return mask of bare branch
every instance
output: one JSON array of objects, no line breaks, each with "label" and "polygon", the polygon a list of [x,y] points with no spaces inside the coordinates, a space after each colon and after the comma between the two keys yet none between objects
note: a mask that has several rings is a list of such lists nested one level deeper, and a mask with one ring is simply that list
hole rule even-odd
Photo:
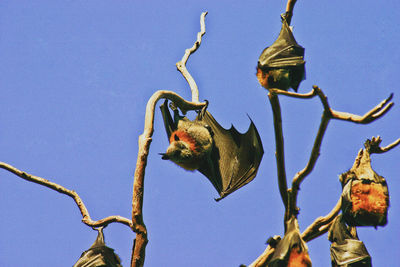
[{"label": "bare branch", "polygon": [[286,209],[288,204],[287,185],[286,174],[285,169],[284,146],[284,141],[282,128],[282,124],[281,111],[278,96],[270,91],[268,94],[273,113],[274,122],[275,138],[276,148],[275,157],[276,155],[277,170],[279,189],[283,203]]},{"label": "bare branch", "polygon": [[331,226],[330,225],[339,213],[341,208],[341,199],[340,197],[337,203],[334,208],[330,211],[330,213],[323,217],[319,217],[309,226],[306,229],[302,234],[302,236],[303,240],[307,242],[325,233],[329,228],[330,227],[326,228],[327,225]]},{"label": "bare branch", "polygon": [[208,12],[203,12],[200,18],[201,30],[197,35],[197,39],[193,46],[189,49],[186,49],[184,55],[180,61],[175,64],[177,68],[182,74],[188,83],[191,89],[192,95],[192,102],[198,103],[199,101],[199,97],[198,88],[196,83],[193,78],[188,71],[186,67],[186,64],[189,57],[192,54],[200,47],[201,43],[202,37],[205,33],[205,16],[206,16]]},{"label": "bare branch", "polygon": [[297,98],[301,98],[306,99],[314,97],[316,94],[317,96],[316,90],[312,89],[309,93],[303,94],[297,93],[289,91],[287,91],[275,88],[271,88],[273,89],[268,89],[268,91],[274,94],[276,94],[288,96]]},{"label": "bare branch", "polygon": [[381,117],[385,114],[391,109],[394,104],[393,102],[388,103],[392,99],[393,95],[392,93],[388,98],[384,100],[372,109],[366,113],[362,116],[357,115],[349,113],[331,110],[332,116],[332,118],[342,120],[350,121],[356,123],[363,124],[367,124]]},{"label": "bare branch", "polygon": [[132,224],[131,220],[120,216],[110,216],[100,220],[96,221],[92,220],[86,207],[83,202],[79,196],[75,191],[67,189],[62,186],[40,177],[29,174],[18,169],[4,162],[0,162],[0,168],[4,169],[28,181],[45,186],[62,194],[64,194],[74,199],[83,217],[82,222],[89,226],[93,227],[97,227],[106,226],[111,223],[115,222],[123,224],[131,228]]},{"label": "bare branch", "polygon": [[139,136],[139,146],[136,167],[134,175],[133,193],[132,200],[132,218],[133,230],[137,233],[133,249],[131,261],[131,265],[136,267],[143,266],[145,257],[145,248],[148,242],[147,235],[147,230],[143,220],[142,208],[143,206],[144,180],[145,170],[147,163],[147,159],[154,130],[154,119],[155,107],[157,103],[161,98],[165,98],[171,100],[176,106],[185,111],[190,110],[196,110],[200,109],[206,105],[206,103],[190,102],[185,100],[177,94],[171,91],[164,91],[160,90],[160,91],[155,92],[149,100],[146,107],[145,122],[144,130],[143,134]]},{"label": "bare branch", "polygon": [[270,259],[275,251],[275,248],[273,248],[269,245],[268,245],[264,252],[252,263],[247,267],[266,267]]}]

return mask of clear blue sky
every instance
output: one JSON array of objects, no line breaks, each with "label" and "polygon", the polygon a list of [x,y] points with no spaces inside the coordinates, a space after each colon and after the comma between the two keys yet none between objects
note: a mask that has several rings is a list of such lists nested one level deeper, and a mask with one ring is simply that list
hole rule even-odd
[{"label": "clear blue sky", "polygon": [[[145,106],[149,97],[158,89],[172,90],[190,100],[190,89],[175,67],[186,49],[192,45],[199,29],[200,12],[209,11],[206,21],[207,31],[200,49],[189,59],[188,68],[200,88],[200,100],[210,100],[209,110],[223,126],[229,127],[232,122],[241,132],[247,130],[250,115],[260,132],[265,152],[258,174],[254,181],[218,203],[213,200],[218,194],[201,174],[188,172],[167,161],[162,161],[158,153],[164,152],[168,144],[160,114],[156,113],[154,134],[146,169],[144,207],[144,219],[149,232],[145,266],[236,266],[250,263],[263,252],[267,237],[283,233],[283,208],[277,188],[272,115],[266,92],[257,82],[255,71],[258,57],[263,49],[274,41],[280,30],[280,16],[287,1],[91,1],[14,1],[2,0],[0,6],[0,159],[25,171],[51,180],[79,193],[94,220],[117,214],[130,218],[133,174],[136,161],[138,136],[143,132]],[[400,35],[400,5],[398,1],[298,1],[292,23],[297,41],[306,48],[306,62],[307,80],[302,82],[298,92],[308,92],[315,83],[328,95],[332,109],[362,114],[393,93],[395,105],[387,115],[370,125],[360,125],[339,121],[331,121],[324,139],[320,157],[314,170],[302,185],[298,202],[300,209],[299,221],[302,231],[317,217],[329,212],[339,197],[341,189],[337,176],[350,168],[365,139],[381,134],[385,146],[400,137],[399,51]],[[71,199],[41,186],[27,182],[1,169],[0,174],[0,266],[71,266],[95,239],[97,233],[81,222],[81,214]],[[364,228],[359,230],[359,236],[365,243],[375,266],[395,266],[398,262],[395,254],[400,251],[400,147],[382,155],[373,155],[373,168],[388,181],[391,200],[388,225],[382,229]],[[318,100],[281,99],[288,176],[290,180],[306,164],[320,120],[322,108]],[[105,229],[106,243],[121,256],[124,266],[128,266],[134,234],[124,225],[112,224]],[[326,235],[308,243],[313,266],[330,266],[329,243]]]}]

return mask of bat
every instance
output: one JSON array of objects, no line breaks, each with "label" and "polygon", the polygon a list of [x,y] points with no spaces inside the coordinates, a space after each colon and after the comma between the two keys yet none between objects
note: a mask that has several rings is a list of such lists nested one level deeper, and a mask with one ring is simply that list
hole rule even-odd
[{"label": "bat", "polygon": [[310,267],[312,266],[310,258],[308,253],[308,249],[306,243],[302,239],[299,230],[298,226],[297,219],[293,217],[287,223],[287,228],[286,232],[284,236],[278,243],[275,248],[273,255],[267,267]]},{"label": "bat", "polygon": [[369,153],[362,156],[362,158],[348,171],[340,175],[340,179],[343,188],[342,193],[342,210],[344,219],[349,226],[383,226],[387,224],[387,215],[389,204],[389,194],[386,180],[372,169],[369,154],[370,153],[363,149],[363,153]]},{"label": "bat", "polygon": [[220,196],[217,200],[218,201],[250,182],[255,178],[264,152],[259,134],[252,120],[247,133],[241,134],[232,126],[229,130],[224,129],[213,117],[207,110],[208,103],[198,114],[196,118],[192,121],[183,116],[180,116],[177,108],[173,108],[174,118],[172,118],[168,106],[168,99],[160,107],[165,127],[170,144],[165,153],[161,153],[163,160],[170,160],[186,170],[197,170],[207,177],[218,192]]},{"label": "bat", "polygon": [[84,251],[79,259],[72,267],[98,267],[102,266],[113,267],[122,267],[121,262],[117,254],[114,253],[114,249],[110,248],[105,245],[103,232],[101,227],[98,230],[98,236],[93,244],[88,250]]},{"label": "bat", "polygon": [[287,22],[285,16],[281,15],[282,23],[282,27],[279,36],[272,45],[264,49],[259,58],[257,69],[257,77],[261,85],[267,89],[276,88],[283,90],[287,90],[292,87],[297,92],[299,85],[305,78],[305,68],[304,53],[305,49],[297,43],[292,32],[292,31]]},{"label": "bat", "polygon": [[332,243],[330,249],[331,259],[333,267],[354,267],[358,266],[367,267],[371,267],[371,258],[363,242],[352,236],[350,232],[347,228],[342,216],[343,215],[339,215],[334,221],[329,231],[328,238]]}]

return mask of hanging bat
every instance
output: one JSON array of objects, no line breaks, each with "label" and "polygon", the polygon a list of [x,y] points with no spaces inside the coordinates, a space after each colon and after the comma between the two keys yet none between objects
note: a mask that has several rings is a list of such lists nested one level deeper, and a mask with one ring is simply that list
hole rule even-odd
[{"label": "hanging bat", "polygon": [[186,170],[198,170],[208,178],[220,195],[220,198],[216,199],[218,201],[243,186],[252,181],[256,175],[264,152],[260,137],[252,120],[247,132],[243,134],[239,133],[233,126],[228,130],[224,129],[213,117],[207,110],[207,106],[202,109],[194,120],[192,121],[185,117],[179,115],[177,108],[173,108],[174,114],[174,118],[172,118],[168,106],[168,101],[166,100],[160,107],[164,122],[165,127],[170,144],[165,153],[160,153],[163,160],[170,160]]},{"label": "hanging bat", "polygon": [[308,252],[308,249],[306,244],[301,237],[298,226],[297,219],[293,217],[287,223],[287,229],[283,239],[279,241],[275,248],[275,251],[267,267],[311,267],[312,265]]},{"label": "hanging bat", "polygon": [[77,262],[72,267],[98,267],[102,266],[113,267],[122,267],[121,262],[118,256],[114,253],[114,249],[110,248],[105,245],[103,231],[102,233],[102,227],[98,229],[98,235],[95,241],[91,247],[83,253]]},{"label": "hanging bat", "polygon": [[275,42],[270,46],[264,49],[259,58],[257,69],[257,77],[260,84],[266,89],[277,88],[283,90],[287,90],[292,87],[297,92],[300,82],[305,79],[305,68],[304,53],[305,49],[297,43],[293,35],[292,30],[289,26],[284,15],[282,15],[282,27],[279,35]]},{"label": "hanging bat", "polygon": [[351,267],[356,266],[371,267],[371,258],[363,242],[352,236],[350,232],[347,228],[342,216],[343,215],[339,215],[335,220],[332,225],[329,231],[328,238],[332,243],[330,249],[331,259],[333,267]]},{"label": "hanging bat", "polygon": [[366,149],[361,150],[356,158],[360,157],[350,170],[340,175],[340,179],[343,188],[342,193],[342,207],[343,217],[347,224],[351,226],[374,226],[375,228],[378,226],[385,226],[387,223],[387,217],[389,205],[389,195],[388,186],[386,180],[372,169],[370,154],[367,148],[369,145],[370,140],[367,140],[366,144]]}]

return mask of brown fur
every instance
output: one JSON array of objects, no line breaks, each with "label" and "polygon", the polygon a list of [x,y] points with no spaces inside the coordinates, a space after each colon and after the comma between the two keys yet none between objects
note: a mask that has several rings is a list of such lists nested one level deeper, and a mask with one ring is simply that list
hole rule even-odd
[{"label": "brown fur", "polygon": [[263,87],[268,89],[269,88],[268,81],[268,73],[264,73],[261,69],[257,68],[257,75],[256,73],[259,82]]},{"label": "brown fur", "polygon": [[312,265],[311,260],[307,252],[305,251],[298,251],[298,247],[297,249],[296,247],[291,250],[289,258],[287,267],[311,267]]},{"label": "brown fur", "polygon": [[191,150],[192,150],[195,154],[198,149],[196,144],[196,140],[190,136],[187,132],[179,130],[177,130],[171,134],[170,140],[170,144],[171,143],[175,141],[175,135],[179,137],[179,140],[187,143],[188,144],[189,144]]},{"label": "brown fur", "polygon": [[382,185],[374,183],[368,184],[364,184],[360,182],[358,183],[353,183],[351,190],[352,206],[352,212],[358,212],[362,211],[370,213],[385,214],[387,210],[388,206],[388,197],[385,193]]}]

